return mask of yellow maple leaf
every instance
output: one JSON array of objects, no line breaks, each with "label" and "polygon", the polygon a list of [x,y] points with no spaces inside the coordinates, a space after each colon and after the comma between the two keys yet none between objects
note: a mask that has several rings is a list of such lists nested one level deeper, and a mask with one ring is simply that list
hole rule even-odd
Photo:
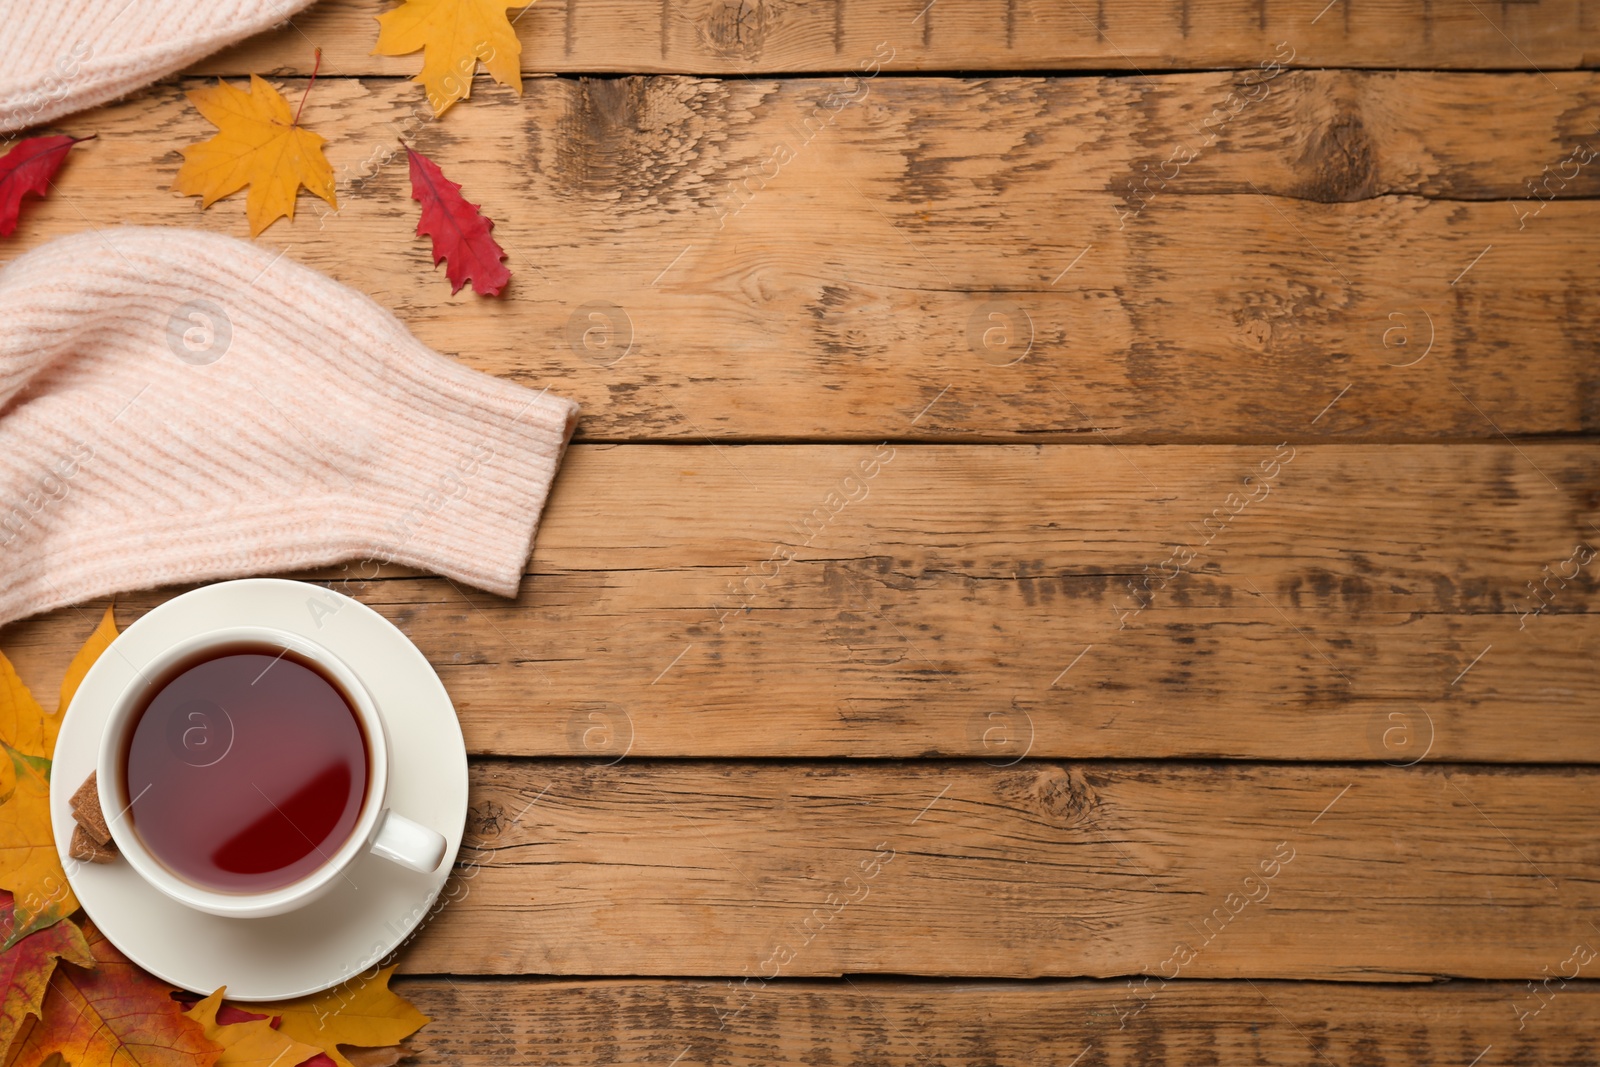
[{"label": "yellow maple leaf", "polygon": [[405,999],[388,989],[388,983],[395,967],[382,970],[371,980],[356,978],[316,996],[285,1002],[260,1005],[239,1005],[242,1010],[281,1017],[280,1031],[300,1041],[317,1046],[341,1067],[352,1067],[351,1061],[338,1050],[338,1045],[385,1046],[397,1044],[430,1020]]},{"label": "yellow maple leaf", "polygon": [[186,94],[199,112],[219,129],[210,140],[181,149],[186,160],[177,172],[174,188],[183,194],[201,196],[203,208],[249,185],[246,206],[252,236],[258,235],[280,217],[293,218],[298,190],[302,185],[337,209],[334,174],[322,150],[325,139],[300,126],[282,95],[259,76],[251,74],[251,91],[244,91],[219,80],[216,86],[193,90]]},{"label": "yellow maple leaf", "polygon": [[0,744],[14,772],[15,784],[11,795],[0,809],[0,885],[14,894],[14,927],[3,947],[8,948],[27,935],[71,915],[79,906],[64,872],[51,829],[49,806],[49,780],[51,764],[48,759],[23,753],[8,744]]},{"label": "yellow maple leaf", "polygon": [[[48,717],[18,675],[10,661],[0,652],[0,741],[29,756],[49,757],[53,750],[60,719],[59,714]],[[8,766],[0,775],[0,799],[9,794],[11,783],[10,770]]]},{"label": "yellow maple leaf", "polygon": [[[17,674],[9,660],[0,652],[0,741],[28,756],[52,757],[62,717],[87,670],[117,635],[112,609],[108,607],[98,626],[70,664],[62,684],[60,704],[55,715],[47,715]],[[0,758],[0,805],[11,796],[16,786],[13,761]],[[0,810],[0,820],[7,816]]]},{"label": "yellow maple leaf", "polygon": [[414,80],[422,82],[435,115],[441,115],[455,102],[470,96],[473,77],[480,61],[497,83],[513,87],[521,96],[520,43],[505,12],[511,8],[526,7],[528,3],[507,3],[502,0],[404,0],[400,7],[376,16],[381,28],[374,54],[398,56],[425,49],[422,69]]},{"label": "yellow maple leaf", "polygon": [[222,1047],[222,1053],[215,1063],[216,1067],[293,1067],[317,1055],[321,1049],[298,1041],[272,1026],[269,1018],[219,1025],[216,1017],[225,993],[225,986],[194,1005],[183,1014],[199,1023],[208,1039]]},{"label": "yellow maple leaf", "polygon": [[[58,729],[60,718],[70,705],[72,698],[92,665],[118,635],[112,606],[108,606],[100,621],[68,666],[61,684],[57,716],[53,722]],[[53,729],[50,734],[50,745],[44,755],[53,756],[55,735]]]},{"label": "yellow maple leaf", "polygon": [[49,803],[51,761],[62,714],[90,666],[118,635],[110,607],[70,664],[63,682],[60,707],[56,715],[46,716],[7,658],[0,653],[0,756],[0,886],[14,894],[14,924],[2,947],[7,950],[30,933],[53,924],[79,908],[63,869],[51,829]]}]

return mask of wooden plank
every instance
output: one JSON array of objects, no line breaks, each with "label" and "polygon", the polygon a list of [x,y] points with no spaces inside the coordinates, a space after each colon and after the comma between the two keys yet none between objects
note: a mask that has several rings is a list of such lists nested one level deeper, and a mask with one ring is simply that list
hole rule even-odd
[{"label": "wooden plank", "polygon": [[[1171,982],[1142,1013],[1130,1014],[1125,985],[1076,981],[994,982],[912,982],[890,979],[755,982],[748,991],[720,982],[680,980],[490,981],[464,979],[397,979],[394,986],[434,1018],[416,1038],[419,1065],[589,1067],[596,1063],[715,1064],[727,1067],[832,1063],[916,1067],[928,1064],[1045,1064],[1086,1067],[1253,1063],[1265,1067],[1327,1063],[1365,1067],[1397,1062],[1458,1064],[1551,1063],[1595,1065],[1600,993],[1591,981],[1554,982],[1537,999],[1523,983],[1454,983],[1410,986],[1233,981]],[[1538,1015],[1517,1015],[1542,1005]],[[1592,933],[1577,939],[1593,946]]]},{"label": "wooden plank", "polygon": [[[1595,343],[1600,311],[1586,254],[1600,214],[1600,191],[1600,162],[1586,161],[1600,75],[1419,75],[1291,73],[1257,87],[1264,95],[1204,135],[1215,109],[1231,110],[1237,76],[1208,74],[1154,79],[878,79],[835,115],[817,110],[845,81],[653,79],[532,81],[522,106],[471,106],[430,124],[410,83],[320,80],[305,109],[342,179],[338,214],[305,197],[299,221],[277,223],[262,240],[394,307],[421,339],[475,367],[568,394],[584,404],[581,439],[1220,441],[1485,439],[1600,431]],[[12,255],[54,236],[126,221],[197,226],[245,236],[242,206],[229,200],[207,211],[169,191],[183,145],[211,131],[173,85],[73,121],[75,133],[94,133],[5,248]],[[422,145],[495,217],[515,278],[505,300],[451,295],[416,228],[403,166],[383,162],[401,134]]]},{"label": "wooden plank", "polygon": [[1158,763],[1057,764],[1028,761],[1002,770],[971,762],[715,763],[628,760],[606,767],[575,761],[479,761],[471,767],[472,843],[460,875],[436,902],[437,916],[400,959],[410,973],[772,977],[883,973],[1009,977],[1151,976],[1417,980],[1440,976],[1539,980],[1597,934],[1582,916],[1600,902],[1595,769],[1416,768]]},{"label": "wooden plank", "polygon": [[[1213,757],[1358,760],[1600,761],[1599,471],[1591,445],[1531,443],[1522,446],[822,447],[575,446],[538,535],[532,575],[514,602],[362,563],[308,575],[366,601],[400,626],[440,670],[474,753],[571,756],[978,756],[998,763],[1033,757]],[[68,608],[0,630],[0,644],[39,693],[50,693],[99,608]],[[172,594],[166,590],[120,598],[123,625]]]},{"label": "wooden plank", "polygon": [[[1462,0],[1281,3],[1277,0],[1098,0],[1094,4],[969,0],[857,0],[807,4],[769,0],[546,0],[515,15],[526,72],[772,73],[855,69],[883,43],[894,50],[893,68],[908,70],[1110,69],[1129,72],[1202,67],[1252,67],[1278,53],[1310,66],[1555,70],[1593,64],[1600,36],[1600,20],[1578,0],[1480,4]],[[377,15],[390,5],[347,0],[324,0],[285,27],[197,65],[204,72],[310,71],[313,45],[325,48],[324,69],[340,75],[413,75],[421,59],[373,56]]]}]

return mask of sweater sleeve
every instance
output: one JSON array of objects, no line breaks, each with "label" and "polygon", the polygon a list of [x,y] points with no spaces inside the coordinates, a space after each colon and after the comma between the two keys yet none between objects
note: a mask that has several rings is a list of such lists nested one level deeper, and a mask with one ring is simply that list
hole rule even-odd
[{"label": "sweater sleeve", "polygon": [[128,228],[60,239],[29,253],[0,272],[0,621],[128,589],[289,570],[359,559],[396,562],[445,575],[504,596],[515,595],[553,480],[576,424],[576,403],[466,368],[421,344],[392,314],[357,292],[252,244],[194,231]]},{"label": "sweater sleeve", "polygon": [[59,118],[121,97],[245,38],[284,21],[309,5],[310,0],[206,0],[200,3],[175,0],[128,0],[109,6],[97,0],[50,0],[50,2],[5,4],[5,32],[0,35],[0,133],[46,124]]}]

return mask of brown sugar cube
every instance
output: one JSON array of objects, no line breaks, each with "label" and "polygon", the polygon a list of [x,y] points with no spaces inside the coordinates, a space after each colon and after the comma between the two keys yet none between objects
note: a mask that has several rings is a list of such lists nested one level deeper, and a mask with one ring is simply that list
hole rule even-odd
[{"label": "brown sugar cube", "polygon": [[111,843],[111,835],[100,804],[97,787],[97,772],[91,772],[85,781],[70,798],[70,804],[76,821],[98,845],[107,846]]},{"label": "brown sugar cube", "polygon": [[68,852],[72,858],[100,864],[113,863],[118,855],[114,845],[104,844],[97,844],[80,824],[74,828]]}]

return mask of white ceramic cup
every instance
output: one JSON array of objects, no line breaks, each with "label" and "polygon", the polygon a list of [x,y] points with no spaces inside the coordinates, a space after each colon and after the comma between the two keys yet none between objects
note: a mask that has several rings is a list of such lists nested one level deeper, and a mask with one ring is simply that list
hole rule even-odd
[{"label": "white ceramic cup", "polygon": [[[303,906],[328,891],[359,857],[369,851],[415,871],[429,873],[439,868],[448,844],[442,834],[387,809],[389,742],[383,718],[366,687],[348,666],[323,646],[296,634],[262,626],[236,626],[201,633],[174,644],[144,667],[111,708],[101,741],[97,765],[98,796],[115,844],[125,862],[157,890],[190,907],[216,915],[245,918],[278,915]],[[123,773],[127,746],[139,712],[154,695],[152,688],[172,681],[172,669],[190,660],[200,660],[208,649],[243,643],[288,649],[316,665],[345,693],[365,733],[368,774],[365,800],[352,832],[323,864],[288,885],[261,892],[230,892],[204,888],[176,875],[150,853],[125,814],[130,804]]]}]

